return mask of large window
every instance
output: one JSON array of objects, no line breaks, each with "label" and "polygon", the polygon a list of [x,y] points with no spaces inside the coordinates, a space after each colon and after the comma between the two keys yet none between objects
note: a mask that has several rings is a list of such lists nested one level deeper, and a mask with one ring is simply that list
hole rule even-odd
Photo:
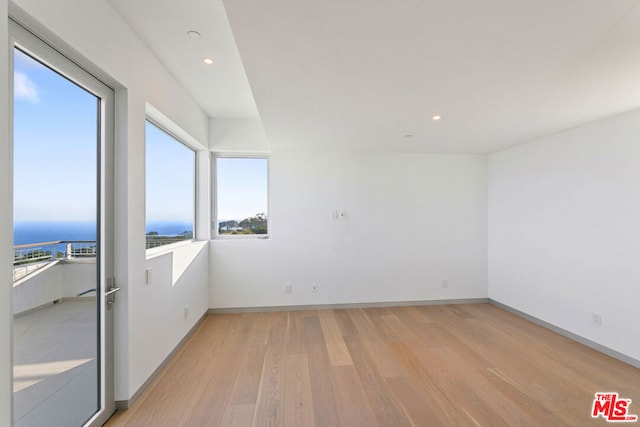
[{"label": "large window", "polygon": [[195,205],[195,151],[186,146],[177,139],[147,120],[146,126],[146,249],[191,239],[194,235]]},{"label": "large window", "polygon": [[268,220],[268,159],[263,157],[223,157],[217,156],[215,160],[216,182],[216,204],[217,236],[258,237],[264,237],[269,233]]}]

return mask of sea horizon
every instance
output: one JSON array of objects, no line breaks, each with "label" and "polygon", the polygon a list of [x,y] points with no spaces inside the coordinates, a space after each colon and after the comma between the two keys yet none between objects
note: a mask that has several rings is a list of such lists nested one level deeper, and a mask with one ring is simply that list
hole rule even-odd
[{"label": "sea horizon", "polygon": [[[14,223],[14,246],[20,245],[53,241],[78,240],[96,240],[97,233],[95,221],[20,221]],[[145,233],[156,231],[159,235],[175,236],[191,230],[193,225],[189,222],[175,221],[157,221],[147,224]]]}]

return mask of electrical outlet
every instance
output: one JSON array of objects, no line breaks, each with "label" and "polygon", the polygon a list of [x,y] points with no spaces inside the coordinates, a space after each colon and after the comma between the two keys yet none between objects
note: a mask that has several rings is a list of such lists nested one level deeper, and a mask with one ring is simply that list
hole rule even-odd
[{"label": "electrical outlet", "polygon": [[152,268],[148,267],[150,268],[146,268],[145,273],[145,282],[147,285],[151,284],[152,280]]},{"label": "electrical outlet", "polygon": [[184,308],[184,317],[186,320],[189,316],[189,305],[185,305]]},{"label": "electrical outlet", "polygon": [[286,284],[285,290],[286,294],[292,294],[292,285],[288,284],[287,286]]},{"label": "electrical outlet", "polygon": [[311,289],[313,293],[318,293],[319,287],[318,289],[318,285],[314,283],[314,284],[311,285]]},{"label": "electrical outlet", "polygon": [[442,288],[448,288],[449,286],[448,280],[446,279],[442,281]]},{"label": "electrical outlet", "polygon": [[602,324],[602,314],[597,312],[593,312],[592,315],[592,320],[593,324],[597,326],[601,326]]}]

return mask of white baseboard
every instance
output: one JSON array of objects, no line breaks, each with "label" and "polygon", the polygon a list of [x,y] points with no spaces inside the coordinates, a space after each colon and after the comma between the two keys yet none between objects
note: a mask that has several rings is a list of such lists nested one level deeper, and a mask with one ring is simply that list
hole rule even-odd
[{"label": "white baseboard", "polygon": [[116,410],[120,411],[129,409],[134,403],[150,385],[152,382],[166,366],[172,358],[181,348],[184,344],[193,334],[208,314],[206,312],[202,316],[162,362],[154,371],[151,375],[134,394],[130,399],[124,400],[116,401]]},{"label": "white baseboard", "polygon": [[631,357],[590,340],[547,322],[497,301],[490,299],[488,300],[491,304],[514,314],[525,319],[566,337],[570,339],[623,362],[640,369],[640,360]]},{"label": "white baseboard", "polygon": [[208,314],[231,314],[236,313],[259,312],[292,311],[318,310],[333,309],[368,308],[430,305],[470,304],[481,303],[489,303],[489,298],[472,298],[470,299],[454,299],[432,300],[408,301],[397,301],[375,302],[332,304],[310,305],[267,306],[253,307],[237,307],[209,308]]}]

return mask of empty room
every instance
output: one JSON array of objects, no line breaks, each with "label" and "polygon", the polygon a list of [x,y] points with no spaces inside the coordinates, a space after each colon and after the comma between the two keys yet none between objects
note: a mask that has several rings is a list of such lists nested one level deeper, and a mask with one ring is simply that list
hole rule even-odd
[{"label": "empty room", "polygon": [[338,1],[274,0],[0,0],[0,250],[0,426],[40,427],[111,426],[576,426],[639,423],[640,405],[640,4],[635,0]]}]

